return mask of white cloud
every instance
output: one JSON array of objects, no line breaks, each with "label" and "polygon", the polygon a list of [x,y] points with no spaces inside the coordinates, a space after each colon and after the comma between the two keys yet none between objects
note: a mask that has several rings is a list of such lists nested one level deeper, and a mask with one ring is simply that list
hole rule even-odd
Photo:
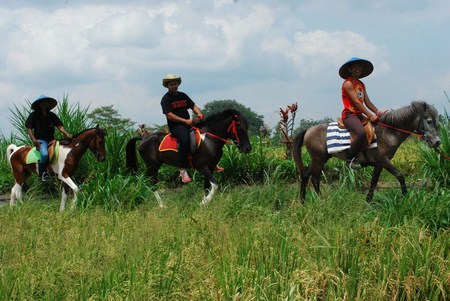
[{"label": "white cloud", "polygon": [[[168,73],[177,73],[183,76],[183,90],[201,104],[216,99],[233,99],[246,105],[268,118],[282,106],[298,101],[302,109],[300,118],[321,118],[325,116],[336,116],[340,110],[340,80],[336,71],[344,61],[353,56],[365,57],[375,64],[375,72],[367,80],[371,98],[379,107],[386,108],[399,104],[404,105],[418,95],[447,103],[442,91],[449,89],[448,79],[443,76],[450,68],[447,57],[449,42],[444,39],[450,4],[443,0],[427,0],[420,4],[410,3],[399,6],[392,1],[384,0],[375,4],[345,0],[338,6],[329,5],[329,1],[263,1],[205,0],[170,0],[161,2],[140,0],[123,1],[75,0],[56,1],[6,0],[0,4],[0,36],[4,42],[0,45],[0,94],[2,98],[0,129],[7,127],[8,108],[43,94],[61,98],[65,94],[69,94],[69,99],[94,106],[114,105],[122,115],[146,124],[165,122],[160,110],[159,102],[165,90],[161,85],[161,77]],[[353,3],[365,5],[364,10],[355,13]],[[132,102],[139,110],[124,105],[124,100]]]},{"label": "white cloud", "polygon": [[262,49],[270,53],[277,53],[291,60],[292,62],[303,77],[311,76],[313,74],[320,74],[324,68],[328,68],[329,66],[338,67],[349,58],[358,54],[359,57],[375,58],[381,56],[381,51],[374,45],[361,35],[350,31],[338,32],[328,32],[321,30],[317,30],[309,32],[296,32],[291,43],[287,37],[280,37],[264,40],[262,44]]}]

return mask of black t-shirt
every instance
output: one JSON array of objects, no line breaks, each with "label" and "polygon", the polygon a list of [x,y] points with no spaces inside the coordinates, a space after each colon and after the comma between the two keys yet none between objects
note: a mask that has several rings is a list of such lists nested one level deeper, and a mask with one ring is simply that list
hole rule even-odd
[{"label": "black t-shirt", "polygon": [[49,141],[54,139],[54,128],[63,125],[61,121],[56,114],[50,111],[49,111],[45,117],[41,111],[37,110],[32,112],[27,119],[25,123],[25,126],[32,129],[36,139],[40,139]]},{"label": "black t-shirt", "polygon": [[[174,95],[167,92],[163,97],[161,101],[162,110],[164,114],[171,112],[176,115],[182,118],[189,119],[190,115],[188,109],[192,109],[194,107],[195,103],[190,99],[188,95],[182,92],[178,92]],[[178,123],[167,120],[169,127]]]}]

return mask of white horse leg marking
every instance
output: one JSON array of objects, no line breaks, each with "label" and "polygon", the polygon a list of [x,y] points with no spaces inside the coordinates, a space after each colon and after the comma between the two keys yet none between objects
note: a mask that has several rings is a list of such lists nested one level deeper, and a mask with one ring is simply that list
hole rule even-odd
[{"label": "white horse leg marking", "polygon": [[15,204],[16,199],[20,201],[22,201],[22,186],[17,183],[14,183],[16,184],[12,187],[11,191],[10,206],[14,206]]},{"label": "white horse leg marking", "polygon": [[154,191],[154,195],[158,203],[160,208],[166,208],[165,204],[163,203],[162,199],[157,191]]},{"label": "white horse leg marking", "polygon": [[65,210],[65,207],[67,198],[67,194],[64,189],[63,187],[62,190],[61,195],[61,199],[60,210],[61,212]]},{"label": "white horse leg marking", "polygon": [[212,182],[210,182],[211,184],[211,188],[207,196],[204,197],[201,203],[201,205],[208,205],[211,201],[218,187],[218,185],[217,185]]},{"label": "white horse leg marking", "polygon": [[[72,202],[71,209],[74,209],[76,204],[77,198],[77,193],[79,189],[78,187],[73,181],[70,177],[65,178],[60,175],[58,175],[58,178],[69,186],[72,190],[74,194],[74,197]],[[65,203],[67,199],[67,195],[64,190],[63,188],[62,191],[62,195],[61,202],[60,211],[64,211],[65,209]]]}]

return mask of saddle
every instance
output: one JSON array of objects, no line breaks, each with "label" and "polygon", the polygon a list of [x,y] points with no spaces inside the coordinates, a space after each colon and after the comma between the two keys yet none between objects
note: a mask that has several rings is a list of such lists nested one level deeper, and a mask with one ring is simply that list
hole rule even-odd
[{"label": "saddle", "polygon": [[[178,142],[176,137],[172,136],[172,133],[167,133],[169,134],[165,135],[160,144],[158,149],[160,152],[171,151],[178,152]],[[190,130],[190,135],[191,153],[195,152],[200,146],[202,141],[202,136],[199,129],[195,128]]]},{"label": "saddle", "polygon": [[[365,147],[369,146],[371,143],[375,142],[376,139],[375,130],[369,118],[366,117],[362,119],[363,126],[366,134],[367,144]],[[347,129],[341,117],[337,118],[338,127],[341,129]],[[352,133],[350,133],[350,139],[352,142],[354,138]]]},{"label": "saddle", "polygon": [[[59,141],[53,140],[49,142],[48,146],[49,162],[53,162],[58,159],[59,151]],[[33,147],[28,153],[26,157],[26,164],[28,164],[37,163],[41,158],[41,154],[37,148]]]}]

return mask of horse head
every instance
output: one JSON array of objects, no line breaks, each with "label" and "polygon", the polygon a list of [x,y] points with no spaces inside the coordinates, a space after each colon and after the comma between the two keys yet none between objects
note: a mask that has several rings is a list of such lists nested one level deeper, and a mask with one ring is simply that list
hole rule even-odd
[{"label": "horse head", "polygon": [[106,151],[105,142],[106,132],[104,129],[100,128],[98,124],[95,128],[91,129],[92,131],[92,136],[88,146],[89,148],[96,158],[98,162],[102,162],[105,161],[106,157]]},{"label": "horse head", "polygon": [[441,144],[441,140],[439,136],[438,113],[434,106],[428,104],[424,102],[413,102],[412,105],[417,113],[417,133],[420,134],[428,145],[433,148],[437,148]]},{"label": "horse head", "polygon": [[245,153],[249,153],[251,150],[251,143],[248,134],[249,124],[244,116],[239,111],[232,109],[226,109],[226,110],[213,114],[204,119],[195,122],[194,126],[199,128],[214,137],[226,143],[229,138],[237,146],[239,150]]},{"label": "horse head", "polygon": [[239,111],[231,112],[231,121],[228,127],[227,134],[228,132],[228,138],[232,140],[234,144],[238,147],[239,150],[245,153],[249,153],[251,150],[251,145],[248,133],[249,128],[249,124],[245,117],[244,117]]}]

